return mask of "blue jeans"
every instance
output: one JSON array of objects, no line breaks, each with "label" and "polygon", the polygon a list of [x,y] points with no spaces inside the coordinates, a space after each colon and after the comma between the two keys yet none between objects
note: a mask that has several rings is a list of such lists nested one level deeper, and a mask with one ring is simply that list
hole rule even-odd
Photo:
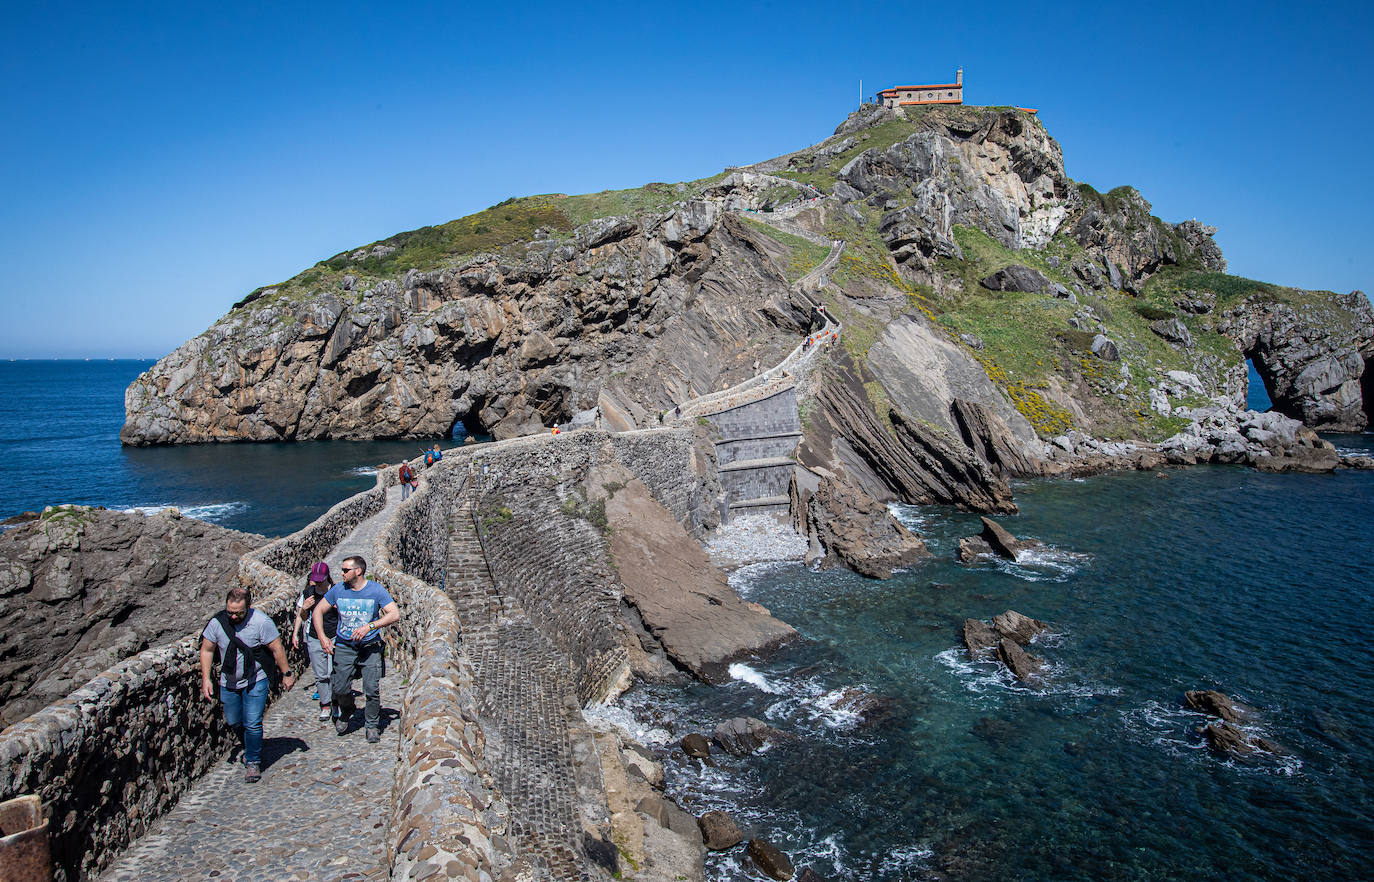
[{"label": "blue jeans", "polygon": [[262,677],[249,687],[231,690],[220,684],[220,695],[227,724],[238,731],[243,741],[245,764],[260,765],[263,734],[263,716],[269,693],[270,685],[268,677]]}]

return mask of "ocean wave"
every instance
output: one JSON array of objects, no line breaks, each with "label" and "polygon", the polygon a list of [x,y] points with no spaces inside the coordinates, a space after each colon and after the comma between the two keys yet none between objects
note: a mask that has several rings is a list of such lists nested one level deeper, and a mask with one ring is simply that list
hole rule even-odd
[{"label": "ocean wave", "polygon": [[171,508],[176,508],[182,515],[211,523],[216,523],[226,518],[246,511],[250,508],[246,502],[235,501],[235,502],[182,506],[167,504],[143,505],[122,509],[123,513],[136,513],[151,516]]},{"label": "ocean wave", "polygon": [[728,673],[733,679],[747,683],[764,692],[771,694],[779,693],[779,689],[774,686],[757,670],[743,663],[732,663],[728,669]]},{"label": "ocean wave", "polygon": [[349,469],[350,474],[362,476],[375,476],[379,470],[374,466],[360,466]]},{"label": "ocean wave", "polygon": [[887,507],[890,513],[896,520],[913,533],[924,536],[928,531],[928,526],[932,517],[917,506],[895,502],[890,502]]},{"label": "ocean wave", "polygon": [[999,556],[983,554],[979,556],[979,564],[985,564],[1021,580],[1032,582],[1064,582],[1088,565],[1092,558],[1089,554],[1062,549],[1049,545],[1041,545],[1020,550],[1015,560],[1008,560]]}]

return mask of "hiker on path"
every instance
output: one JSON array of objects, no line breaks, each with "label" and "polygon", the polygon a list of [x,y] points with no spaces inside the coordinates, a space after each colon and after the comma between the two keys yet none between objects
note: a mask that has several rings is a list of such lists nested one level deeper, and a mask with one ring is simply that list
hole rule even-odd
[{"label": "hiker on path", "polygon": [[398,470],[398,476],[400,484],[402,488],[402,501],[408,498],[412,491],[418,487],[418,477],[407,461],[403,461]]},{"label": "hiker on path", "polygon": [[[333,583],[332,575],[327,563],[322,561],[314,564],[308,576],[306,585],[298,598],[292,632],[291,648],[295,651],[299,646],[300,634],[304,631],[308,653],[315,678],[316,692],[314,696],[320,703],[320,721],[327,721],[331,715],[331,656],[325,652],[315,629],[312,610],[316,603],[326,595]],[[335,636],[338,620],[337,610],[332,610],[324,617],[324,635],[332,640]]]},{"label": "hiker on path", "polygon": [[226,723],[237,732],[242,742],[246,782],[255,782],[261,779],[261,749],[263,733],[263,716],[270,688],[269,665],[274,665],[282,673],[284,690],[292,689],[294,683],[277,628],[267,615],[251,608],[251,592],[243,587],[233,587],[227,594],[224,609],[209,621],[203,631],[200,647],[200,663],[203,697],[208,701],[215,700],[215,686],[211,673],[214,651],[218,648],[221,663],[218,696],[223,706]]},{"label": "hiker on path", "polygon": [[430,450],[426,451],[425,456],[425,462],[427,467],[432,466],[441,461],[443,456],[437,441]]},{"label": "hiker on path", "polygon": [[350,719],[356,709],[350,683],[356,672],[361,671],[365,701],[366,740],[371,743],[379,742],[381,720],[380,681],[384,674],[384,649],[380,629],[401,620],[398,605],[383,586],[366,578],[366,562],[360,555],[344,558],[341,574],[344,581],[333,586],[315,606],[312,614],[317,635],[324,632],[323,617],[337,608],[338,624],[335,638],[321,637],[321,645],[333,658],[332,691],[335,713],[334,724],[337,735],[347,734]]}]

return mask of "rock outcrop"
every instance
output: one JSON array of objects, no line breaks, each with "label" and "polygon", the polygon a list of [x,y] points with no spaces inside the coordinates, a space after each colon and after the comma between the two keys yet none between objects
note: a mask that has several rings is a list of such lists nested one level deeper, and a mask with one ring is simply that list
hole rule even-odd
[{"label": "rock outcrop", "polygon": [[0,596],[7,622],[0,636],[0,729],[68,694],[111,665],[154,645],[192,633],[221,607],[226,590],[238,584],[238,556],[265,542],[264,537],[221,528],[166,509],[152,516],[77,506],[48,507],[38,519],[0,533]]},{"label": "rock outcrop", "polygon": [[763,652],[795,638],[796,631],[758,605],[741,600],[701,546],[626,468],[610,465],[592,472],[590,503],[602,506],[609,531],[608,546],[628,603],[633,606],[648,633],[675,663],[709,682],[727,681],[726,664],[737,657]]},{"label": "rock outcrop", "polygon": [[925,544],[895,519],[884,506],[855,485],[826,478],[808,501],[806,511],[808,533],[817,537],[827,553],[820,566],[824,567],[840,563],[863,575],[879,579],[889,579],[894,568],[905,567],[930,556]]},{"label": "rock outcrop", "polygon": [[1361,388],[1369,389],[1365,375],[1374,356],[1374,309],[1361,291],[1317,301],[1289,303],[1269,295],[1254,295],[1221,314],[1219,327],[1254,362],[1276,410],[1317,430],[1354,432],[1364,430],[1374,403],[1366,400]]}]

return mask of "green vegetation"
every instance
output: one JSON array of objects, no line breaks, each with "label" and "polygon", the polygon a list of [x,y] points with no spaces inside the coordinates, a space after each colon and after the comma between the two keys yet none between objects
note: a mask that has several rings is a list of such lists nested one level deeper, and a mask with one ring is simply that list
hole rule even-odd
[{"label": "green vegetation", "polygon": [[[1178,430],[1178,421],[1161,417],[1147,406],[1150,378],[1158,371],[1191,370],[1197,354],[1216,356],[1223,363],[1236,363],[1241,357],[1234,345],[1202,319],[1176,311],[1168,300],[1137,299],[1118,291],[1087,295],[1081,299],[1107,325],[1109,338],[1117,344],[1122,360],[1132,368],[1129,378],[1123,375],[1120,364],[1101,361],[1089,352],[1095,331],[1073,329],[1067,321],[1080,307],[1044,294],[988,291],[978,281],[1011,264],[1028,265],[1069,288],[1075,281],[1065,272],[1075,250],[1071,243],[1058,239],[1042,251],[1011,251],[980,230],[956,226],[954,235],[966,259],[941,259],[941,271],[959,282],[962,290],[952,292],[933,305],[939,321],[955,338],[970,333],[983,341],[982,351],[969,350],[1041,435],[1059,434],[1071,427],[1071,416],[1045,395],[1054,376],[1065,385],[1082,384],[1123,414],[1119,421],[1098,426],[1097,433],[1107,437],[1164,438]],[[1190,330],[1196,349],[1186,356],[1150,330],[1150,323],[1161,318],[1177,318]],[[1125,403],[1114,398],[1118,392],[1127,396]]]},{"label": "green vegetation", "polygon": [[[638,188],[572,196],[553,194],[508,199],[475,214],[435,226],[422,227],[334,255],[284,282],[256,289],[240,304],[266,305],[281,301],[293,302],[306,295],[330,291],[360,301],[363,291],[380,279],[398,276],[411,269],[428,270],[451,265],[480,252],[495,251],[512,244],[531,240],[540,228],[554,238],[562,238],[575,228],[596,218],[659,212],[678,201],[694,198],[727,175],[723,173],[686,184],[650,183]],[[351,293],[343,290],[343,276],[351,275],[356,280]]]},{"label": "green vegetation", "polygon": [[494,527],[508,523],[514,519],[514,515],[511,509],[502,502],[496,502],[483,506],[479,513],[479,522],[484,533]]},{"label": "green vegetation", "polygon": [[783,269],[789,283],[794,283],[823,262],[829,251],[828,247],[813,242],[802,237],[787,233],[751,217],[742,215],[741,218],[746,224],[784,247],[788,253],[788,260]]},{"label": "green vegetation", "polygon": [[841,168],[861,153],[874,148],[885,149],[913,134],[919,127],[910,120],[894,119],[856,133],[852,136],[834,136],[827,141],[841,141],[846,137],[853,137],[855,142],[853,146],[831,158],[827,164],[817,169],[783,169],[774,175],[827,190],[834,184]]}]

